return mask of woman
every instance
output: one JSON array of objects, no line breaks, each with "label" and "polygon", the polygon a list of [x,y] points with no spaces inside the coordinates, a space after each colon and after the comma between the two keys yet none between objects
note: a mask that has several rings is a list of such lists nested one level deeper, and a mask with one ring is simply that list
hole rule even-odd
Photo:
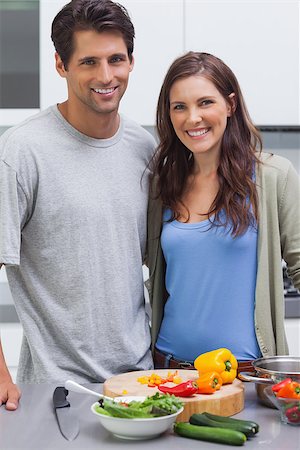
[{"label": "woman", "polygon": [[286,261],[289,275],[299,290],[300,286],[300,188],[298,175],[287,159],[261,152],[261,139],[249,116],[239,85],[234,74],[221,60],[211,54],[190,52],[175,60],[169,69],[162,86],[157,107],[157,130],[160,141],[153,163],[152,198],[149,207],[148,237],[149,291],[152,308],[152,340],[156,367],[192,367],[194,360],[199,354],[222,347],[229,348],[239,361],[239,370],[251,369],[251,361],[259,357],[288,353],[284,327],[284,312],[282,266],[282,258]]}]

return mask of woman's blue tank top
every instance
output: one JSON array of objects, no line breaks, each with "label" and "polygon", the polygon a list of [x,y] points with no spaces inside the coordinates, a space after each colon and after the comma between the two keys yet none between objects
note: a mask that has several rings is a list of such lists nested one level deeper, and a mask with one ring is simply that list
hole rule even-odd
[{"label": "woman's blue tank top", "polygon": [[[261,356],[255,333],[254,317],[257,262],[257,229],[250,226],[245,234],[235,238],[231,236],[229,228],[212,226],[208,220],[197,223],[182,223],[175,220],[171,222],[164,222],[161,239],[162,248],[167,265],[166,276],[166,287],[169,295],[164,312],[164,316],[156,345],[158,349],[180,360],[192,361],[202,353],[222,347],[229,348],[238,360],[256,359]],[[164,220],[168,220],[171,213],[168,209],[164,214]]]}]

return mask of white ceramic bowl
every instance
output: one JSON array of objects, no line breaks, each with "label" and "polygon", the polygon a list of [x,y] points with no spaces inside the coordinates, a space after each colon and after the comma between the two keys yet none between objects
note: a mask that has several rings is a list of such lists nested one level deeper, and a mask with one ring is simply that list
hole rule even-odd
[{"label": "white ceramic bowl", "polygon": [[[176,418],[183,410],[183,407],[175,413],[170,415],[152,418],[137,418],[135,419],[119,418],[102,415],[101,413],[96,412],[95,407],[99,403],[97,402],[91,406],[91,410],[99,419],[102,426],[116,436],[123,439],[135,440],[148,439],[156,437],[168,430],[171,425],[175,422]],[[147,397],[129,396],[117,397],[113,400],[118,401],[129,402],[134,400],[138,401],[142,401]]]}]

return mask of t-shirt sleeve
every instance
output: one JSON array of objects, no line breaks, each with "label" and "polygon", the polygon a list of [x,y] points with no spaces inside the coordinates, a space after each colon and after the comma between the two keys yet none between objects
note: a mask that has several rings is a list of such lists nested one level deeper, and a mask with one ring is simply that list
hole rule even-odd
[{"label": "t-shirt sleeve", "polygon": [[5,162],[0,159],[0,263],[7,265],[19,265],[20,261],[20,253],[21,235],[22,229],[26,221],[27,213],[27,199],[20,183],[19,183],[16,171]]}]

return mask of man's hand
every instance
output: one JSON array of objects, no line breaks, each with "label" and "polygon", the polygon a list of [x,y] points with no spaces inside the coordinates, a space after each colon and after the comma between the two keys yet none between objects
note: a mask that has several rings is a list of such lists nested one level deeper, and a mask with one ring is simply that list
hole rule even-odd
[{"label": "man's hand", "polygon": [[17,409],[18,408],[19,400],[21,396],[21,392],[16,384],[15,384],[10,380],[6,381],[0,381],[0,406],[5,403],[6,403],[6,409],[12,411]]}]

